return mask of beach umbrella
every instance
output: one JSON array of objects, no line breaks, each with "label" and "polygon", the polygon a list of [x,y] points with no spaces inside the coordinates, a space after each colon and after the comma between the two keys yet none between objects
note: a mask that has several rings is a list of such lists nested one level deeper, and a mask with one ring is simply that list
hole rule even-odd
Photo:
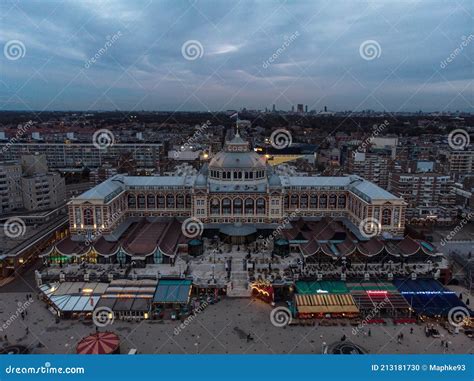
[{"label": "beach umbrella", "polygon": [[111,332],[98,332],[82,339],[78,344],[76,350],[77,354],[111,354],[117,352],[120,344],[120,340],[118,336]]}]

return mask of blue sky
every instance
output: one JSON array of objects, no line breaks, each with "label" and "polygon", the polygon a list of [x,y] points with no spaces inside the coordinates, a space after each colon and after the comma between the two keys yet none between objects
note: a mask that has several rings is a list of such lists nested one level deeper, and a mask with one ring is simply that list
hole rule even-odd
[{"label": "blue sky", "polygon": [[[244,107],[289,109],[298,103],[309,104],[309,109],[354,110],[368,109],[398,111],[473,110],[474,2],[460,0],[438,1],[375,1],[154,1],[142,0],[130,1],[2,1],[0,7],[0,42],[3,52],[0,56],[0,109],[43,110],[224,110]],[[197,41],[198,56],[191,60],[182,55],[182,47],[187,41]],[[375,41],[375,57],[365,60],[359,49],[365,41]],[[5,48],[19,42],[20,57],[15,56]],[[443,67],[441,63],[453,54],[454,58]]]}]

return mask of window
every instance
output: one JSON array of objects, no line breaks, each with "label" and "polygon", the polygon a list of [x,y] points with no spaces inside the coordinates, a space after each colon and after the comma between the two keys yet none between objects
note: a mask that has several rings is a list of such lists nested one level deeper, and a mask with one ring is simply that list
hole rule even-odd
[{"label": "window", "polygon": [[220,203],[218,199],[214,198],[215,199],[212,199],[210,203],[211,207],[211,215],[219,215],[220,213]]},{"label": "window", "polygon": [[177,198],[177,208],[179,209],[183,209],[184,207],[184,196],[182,195],[178,195]]},{"label": "window", "polygon": [[245,201],[245,214],[250,215],[254,214],[254,200],[250,198],[247,198]]},{"label": "window", "polygon": [[384,209],[382,213],[382,225],[391,225],[391,214],[392,214],[390,209]]},{"label": "window", "polygon": [[222,214],[231,214],[231,200],[227,198],[226,198],[222,200]]},{"label": "window", "polygon": [[138,195],[138,208],[143,209],[145,208],[145,196],[143,194],[139,194],[141,195]]},{"label": "window", "polygon": [[296,194],[292,194],[291,197],[291,208],[298,208],[298,195]]},{"label": "window", "polygon": [[157,200],[158,204],[158,208],[160,209],[164,209],[165,207],[165,197],[162,195],[158,195]]},{"label": "window", "polygon": [[175,208],[175,199],[174,195],[167,195],[166,198],[166,207],[169,209]]},{"label": "window", "polygon": [[300,208],[305,209],[309,208],[308,207],[308,195],[306,194],[302,194],[300,198]]},{"label": "window", "polygon": [[344,195],[340,195],[338,198],[338,206],[336,206],[340,209],[345,209],[346,207],[346,196]]},{"label": "window", "polygon": [[92,226],[93,224],[93,214],[92,209],[88,208],[86,209],[84,209],[83,213],[84,225],[87,226]]},{"label": "window", "polygon": [[315,194],[311,194],[310,199],[310,208],[313,209],[317,209],[318,207],[318,196]]},{"label": "window", "polygon": [[335,194],[331,194],[329,198],[329,207],[330,209],[334,209],[336,208],[336,204],[337,196]]},{"label": "window", "polygon": [[135,195],[131,194],[129,194],[128,197],[128,207],[134,209],[136,208],[136,199]]},{"label": "window", "polygon": [[327,207],[327,195],[324,194],[320,196],[319,201],[319,207],[323,209],[326,209]]},{"label": "window", "polygon": [[242,199],[238,198],[234,200],[233,205],[233,213],[238,215],[242,214]]},{"label": "window", "polygon": [[265,214],[265,210],[266,204],[265,199],[261,198],[258,198],[256,204],[256,210],[257,214]]},{"label": "window", "polygon": [[154,195],[152,194],[148,194],[147,197],[147,208],[155,208],[155,202],[156,200]]}]

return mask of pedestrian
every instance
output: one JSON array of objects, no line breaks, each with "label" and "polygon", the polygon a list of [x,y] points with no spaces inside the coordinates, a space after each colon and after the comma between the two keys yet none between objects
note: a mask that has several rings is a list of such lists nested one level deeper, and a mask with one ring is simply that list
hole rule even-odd
[{"label": "pedestrian", "polygon": [[5,333],[4,338],[4,339],[7,343],[8,340],[8,337]]},{"label": "pedestrian", "polygon": [[400,337],[403,341],[404,336],[403,333],[400,333]]},{"label": "pedestrian", "polygon": [[448,342],[449,341],[446,341],[445,344],[445,348],[448,349],[448,345],[449,347]]},{"label": "pedestrian", "polygon": [[369,327],[368,334],[369,338],[371,335],[371,330]]},{"label": "pedestrian", "polygon": [[29,333],[29,327],[26,327],[26,335],[30,334]]},{"label": "pedestrian", "polygon": [[441,346],[444,346],[444,340],[441,340]]},{"label": "pedestrian", "polygon": [[411,326],[410,330],[410,334],[413,334],[413,329]]},{"label": "pedestrian", "polygon": [[24,316],[25,316],[23,311],[22,313],[21,311],[21,319],[24,320]]}]

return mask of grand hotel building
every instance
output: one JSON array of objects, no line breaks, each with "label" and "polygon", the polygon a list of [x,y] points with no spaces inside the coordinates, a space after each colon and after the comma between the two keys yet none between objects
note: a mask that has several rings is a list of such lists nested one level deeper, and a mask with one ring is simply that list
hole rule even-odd
[{"label": "grand hotel building", "polygon": [[99,236],[107,238],[102,246],[109,246],[123,234],[131,234],[128,239],[133,250],[141,251],[140,245],[130,232],[130,224],[139,221],[156,224],[156,234],[150,247],[160,245],[160,235],[174,234],[169,250],[175,250],[178,244],[185,241],[185,237],[177,237],[180,223],[162,225],[165,220],[181,221],[192,217],[202,222],[204,229],[213,233],[218,231],[232,237],[233,242],[238,243],[253,233],[270,232],[289,218],[317,221],[329,217],[340,222],[359,239],[364,240],[358,228],[362,220],[373,219],[379,221],[380,235],[392,239],[403,238],[406,202],[378,186],[357,176],[330,177],[277,175],[262,156],[251,150],[248,143],[237,132],[233,139],[227,142],[223,151],[218,153],[197,174],[181,176],[128,176],[116,175],[68,202],[71,240],[77,243]]}]

